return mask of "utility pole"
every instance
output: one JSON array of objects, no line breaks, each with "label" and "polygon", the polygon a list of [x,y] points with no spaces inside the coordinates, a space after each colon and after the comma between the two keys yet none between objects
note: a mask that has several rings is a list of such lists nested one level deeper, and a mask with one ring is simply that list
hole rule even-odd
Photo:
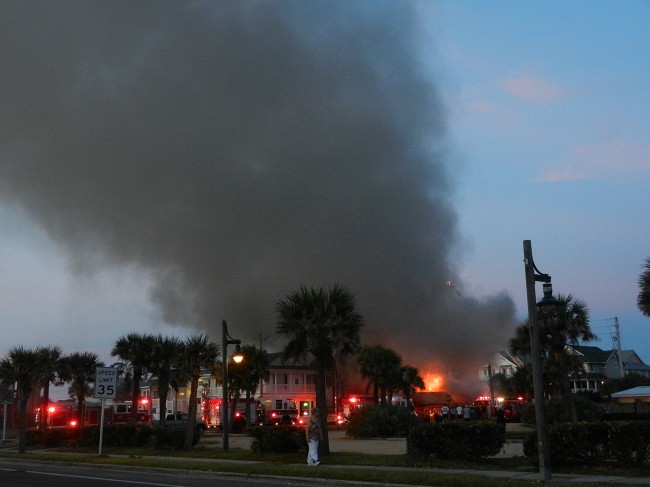
[{"label": "utility pole", "polygon": [[495,404],[494,394],[493,379],[491,364],[492,363],[488,363],[489,388],[490,392],[490,403],[488,409],[488,418],[489,420],[492,416],[492,408]]},{"label": "utility pole", "polygon": [[544,387],[542,371],[540,335],[535,288],[535,282],[540,281],[549,287],[549,296],[552,296],[552,288],[550,288],[551,276],[546,274],[535,273],[536,269],[533,258],[531,241],[526,239],[523,243],[528,310],[528,318],[531,346],[531,356],[534,392],[534,398],[536,425],[539,472],[542,481],[552,481],[550,462],[550,454],[546,431],[546,423],[544,397]]},{"label": "utility pole", "polygon": [[615,336],[617,353],[620,378],[624,378],[625,373],[622,355],[621,339],[620,334],[620,330],[618,317],[614,317],[615,327]]}]

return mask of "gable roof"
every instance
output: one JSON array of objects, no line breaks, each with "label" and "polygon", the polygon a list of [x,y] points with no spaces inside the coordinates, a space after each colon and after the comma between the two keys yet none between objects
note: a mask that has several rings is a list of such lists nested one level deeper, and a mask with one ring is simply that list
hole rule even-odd
[{"label": "gable roof", "polygon": [[613,351],[605,351],[598,347],[592,346],[588,346],[577,345],[570,347],[579,354],[583,356],[583,360],[588,363],[606,363],[609,359]]},{"label": "gable roof", "polygon": [[269,368],[272,370],[276,369],[291,370],[313,370],[313,367],[308,364],[307,360],[299,360],[295,361],[292,359],[283,360],[283,353],[281,352],[268,353],[269,359]]}]

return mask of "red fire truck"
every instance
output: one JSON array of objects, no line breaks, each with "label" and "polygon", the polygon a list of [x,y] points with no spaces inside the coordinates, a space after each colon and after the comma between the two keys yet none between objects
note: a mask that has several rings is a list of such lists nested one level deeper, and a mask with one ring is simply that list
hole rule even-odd
[{"label": "red fire truck", "polygon": [[[81,425],[80,419],[77,414],[77,406],[76,401],[66,400],[50,403],[48,407],[47,422],[47,428],[75,428]],[[130,422],[131,418],[132,405],[131,401],[107,404],[104,409],[104,424],[125,424]],[[101,418],[101,403],[86,403],[84,406],[83,426],[90,426],[99,425]],[[138,423],[151,423],[151,416],[148,410],[148,399],[142,397],[138,404],[138,409],[136,418]],[[41,414],[40,408],[37,407],[35,417],[35,426],[38,427],[42,419],[46,415]]]}]

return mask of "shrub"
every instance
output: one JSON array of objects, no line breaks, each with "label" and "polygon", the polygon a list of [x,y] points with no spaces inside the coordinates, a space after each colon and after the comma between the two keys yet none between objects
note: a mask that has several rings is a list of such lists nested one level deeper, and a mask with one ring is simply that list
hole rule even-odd
[{"label": "shrub", "polygon": [[[615,462],[628,466],[642,465],[650,461],[650,422],[634,421],[636,422],[596,422],[560,423],[550,426],[547,431],[548,446],[551,465],[556,466],[572,466],[595,465],[607,462]],[[532,432],[525,438],[523,447],[525,456],[534,464],[538,464],[538,454],[536,432]]]},{"label": "shrub", "polygon": [[49,429],[44,431],[36,430],[26,432],[26,444],[30,446],[41,446],[47,448],[61,447],[73,443],[78,432],[74,430],[62,429]]},{"label": "shrub", "polygon": [[627,466],[631,466],[642,465],[650,461],[650,421],[634,421],[632,422],[612,422],[613,430],[611,445],[612,449],[612,454],[615,460]]},{"label": "shrub", "polygon": [[294,453],[303,450],[307,450],[307,442],[304,428],[296,426],[257,426],[250,432],[253,439],[251,443],[251,450],[256,453],[268,452],[283,453]]},{"label": "shrub", "polygon": [[443,459],[474,460],[480,458],[496,455],[502,448],[505,442],[505,426],[488,421],[451,421],[453,422],[428,424],[422,423],[411,429],[408,438],[408,449],[409,453],[429,455]]},{"label": "shrub", "polygon": [[[599,421],[603,419],[604,415],[604,411],[586,394],[575,394],[573,398],[576,411],[577,421]],[[545,413],[547,424],[551,425],[557,423],[571,421],[571,418],[567,417],[566,401],[564,397],[555,397],[545,402]],[[522,422],[530,424],[535,424],[535,408],[533,403],[522,413]]]},{"label": "shrub", "polygon": [[379,437],[383,438],[392,437],[403,437],[408,435],[410,428],[420,423],[417,418],[408,408],[396,406],[383,406],[367,405],[351,413],[346,429],[346,435],[351,437],[358,438]]}]

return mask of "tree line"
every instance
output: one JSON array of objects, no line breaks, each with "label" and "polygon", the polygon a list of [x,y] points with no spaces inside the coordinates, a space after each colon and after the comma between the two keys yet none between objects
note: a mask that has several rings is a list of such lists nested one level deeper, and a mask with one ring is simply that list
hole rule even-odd
[{"label": "tree line", "polygon": [[[386,398],[401,390],[408,399],[415,390],[425,387],[417,368],[403,364],[398,353],[381,345],[361,346],[360,337],[364,322],[351,291],[336,284],[328,288],[302,286],[277,303],[275,311],[277,316],[276,333],[287,341],[282,354],[285,359],[308,360],[315,371],[316,405],[326,412],[326,377],[331,376],[338,362],[351,357],[357,358],[361,374],[373,387],[375,402],[385,404]],[[132,401],[131,422],[136,422],[141,379],[150,376],[157,378],[159,386],[160,410],[159,425],[165,426],[167,393],[170,387],[176,390],[182,385],[190,384],[188,423],[184,445],[187,450],[191,449],[195,424],[199,378],[207,371],[221,382],[221,348],[205,334],[194,334],[183,340],[176,337],[138,333],[134,332],[117,338],[110,355],[120,360],[117,364],[121,375],[129,386]],[[15,397],[19,406],[19,451],[25,451],[25,436],[28,401],[34,390],[43,390],[41,411],[47,415],[50,384],[61,385],[69,383],[69,395],[77,400],[77,417],[82,421],[85,398],[91,395],[97,367],[104,366],[96,353],[77,352],[65,355],[59,346],[38,347],[33,349],[18,346],[12,348],[0,362],[0,378],[6,384],[16,384]],[[234,402],[244,394],[249,398],[255,394],[261,381],[269,378],[269,357],[266,351],[253,345],[244,345],[241,350],[245,359],[239,364],[233,363],[229,368],[228,380],[229,398]],[[329,453],[329,440],[325,432],[322,453]],[[327,415],[320,415],[326,433]],[[39,424],[43,429],[48,424],[46,419]]]}]

